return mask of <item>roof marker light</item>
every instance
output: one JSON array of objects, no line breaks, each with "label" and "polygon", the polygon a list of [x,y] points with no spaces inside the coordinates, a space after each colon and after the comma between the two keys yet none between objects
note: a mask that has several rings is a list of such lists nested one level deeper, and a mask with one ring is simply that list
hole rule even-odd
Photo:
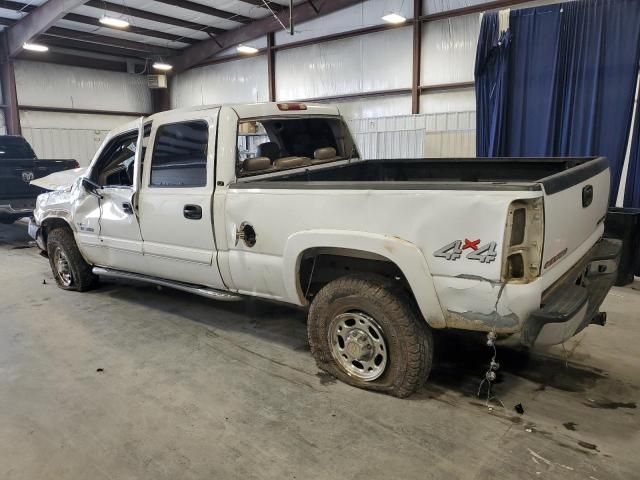
[{"label": "roof marker light", "polygon": [[278,103],[277,106],[279,110],[284,111],[288,111],[307,110],[307,105],[303,103]]}]

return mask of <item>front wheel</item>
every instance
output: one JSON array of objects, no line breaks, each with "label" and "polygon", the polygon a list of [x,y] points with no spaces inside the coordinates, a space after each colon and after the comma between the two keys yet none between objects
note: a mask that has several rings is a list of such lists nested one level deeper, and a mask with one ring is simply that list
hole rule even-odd
[{"label": "front wheel", "polygon": [[83,291],[89,290],[96,284],[97,278],[92,272],[92,268],[83,258],[75,242],[73,235],[70,230],[62,228],[57,228],[49,233],[47,240],[47,250],[51,268],[56,282],[59,287],[66,290]]},{"label": "front wheel", "polygon": [[385,392],[398,397],[405,397],[416,391],[426,380],[431,369],[433,354],[433,342],[431,332],[425,322],[415,312],[408,297],[396,283],[376,275],[353,275],[338,279],[324,286],[316,296],[310,308],[308,320],[308,335],[312,353],[319,367],[342,381],[357,387]]}]

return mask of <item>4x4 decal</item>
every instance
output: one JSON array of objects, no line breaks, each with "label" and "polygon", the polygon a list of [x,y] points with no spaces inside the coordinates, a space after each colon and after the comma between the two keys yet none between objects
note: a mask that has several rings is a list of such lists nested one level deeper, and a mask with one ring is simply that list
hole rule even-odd
[{"label": "4x4 decal", "polygon": [[483,263],[489,263],[494,261],[497,256],[496,248],[497,244],[496,242],[490,242],[484,245],[480,246],[480,239],[472,240],[465,238],[464,241],[464,245],[462,240],[456,240],[435,251],[433,255],[440,258],[444,258],[447,260],[454,261],[461,257],[465,249],[470,249],[469,253],[466,255],[466,259],[479,261]]}]

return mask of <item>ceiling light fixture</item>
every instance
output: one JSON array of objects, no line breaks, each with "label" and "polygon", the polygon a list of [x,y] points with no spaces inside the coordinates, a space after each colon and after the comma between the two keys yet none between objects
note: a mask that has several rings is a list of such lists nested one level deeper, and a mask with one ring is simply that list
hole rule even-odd
[{"label": "ceiling light fixture", "polygon": [[406,22],[406,17],[396,13],[390,13],[380,18],[386,22],[392,24],[400,24]]},{"label": "ceiling light fixture", "polygon": [[258,49],[252,46],[246,45],[240,45],[237,47],[237,51],[244,54],[254,54],[258,52]]},{"label": "ceiling light fixture", "polygon": [[39,44],[25,42],[22,47],[26,50],[34,51],[39,52],[45,52],[49,50],[47,46]]},{"label": "ceiling light fixture", "polygon": [[117,28],[126,28],[130,25],[128,21],[122,19],[106,16],[104,16],[99,19],[99,23],[109,26]]},{"label": "ceiling light fixture", "polygon": [[172,65],[165,63],[160,62],[156,62],[153,64],[153,68],[158,70],[167,71],[171,70],[173,67]]}]

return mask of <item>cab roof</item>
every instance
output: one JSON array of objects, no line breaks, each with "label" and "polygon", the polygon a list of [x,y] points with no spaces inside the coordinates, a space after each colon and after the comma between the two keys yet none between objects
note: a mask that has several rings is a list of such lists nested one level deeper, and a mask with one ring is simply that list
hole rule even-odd
[{"label": "cab roof", "polygon": [[[173,113],[195,112],[227,107],[235,111],[239,118],[253,118],[277,115],[306,116],[314,115],[327,116],[335,116],[340,115],[339,109],[335,106],[331,105],[317,104],[301,102],[265,102],[261,103],[218,104],[185,107],[157,113],[145,118],[148,119],[156,119],[165,121],[171,117]],[[307,107],[304,109],[296,108],[296,106],[302,106]],[[286,109],[285,105],[290,106]]]}]

